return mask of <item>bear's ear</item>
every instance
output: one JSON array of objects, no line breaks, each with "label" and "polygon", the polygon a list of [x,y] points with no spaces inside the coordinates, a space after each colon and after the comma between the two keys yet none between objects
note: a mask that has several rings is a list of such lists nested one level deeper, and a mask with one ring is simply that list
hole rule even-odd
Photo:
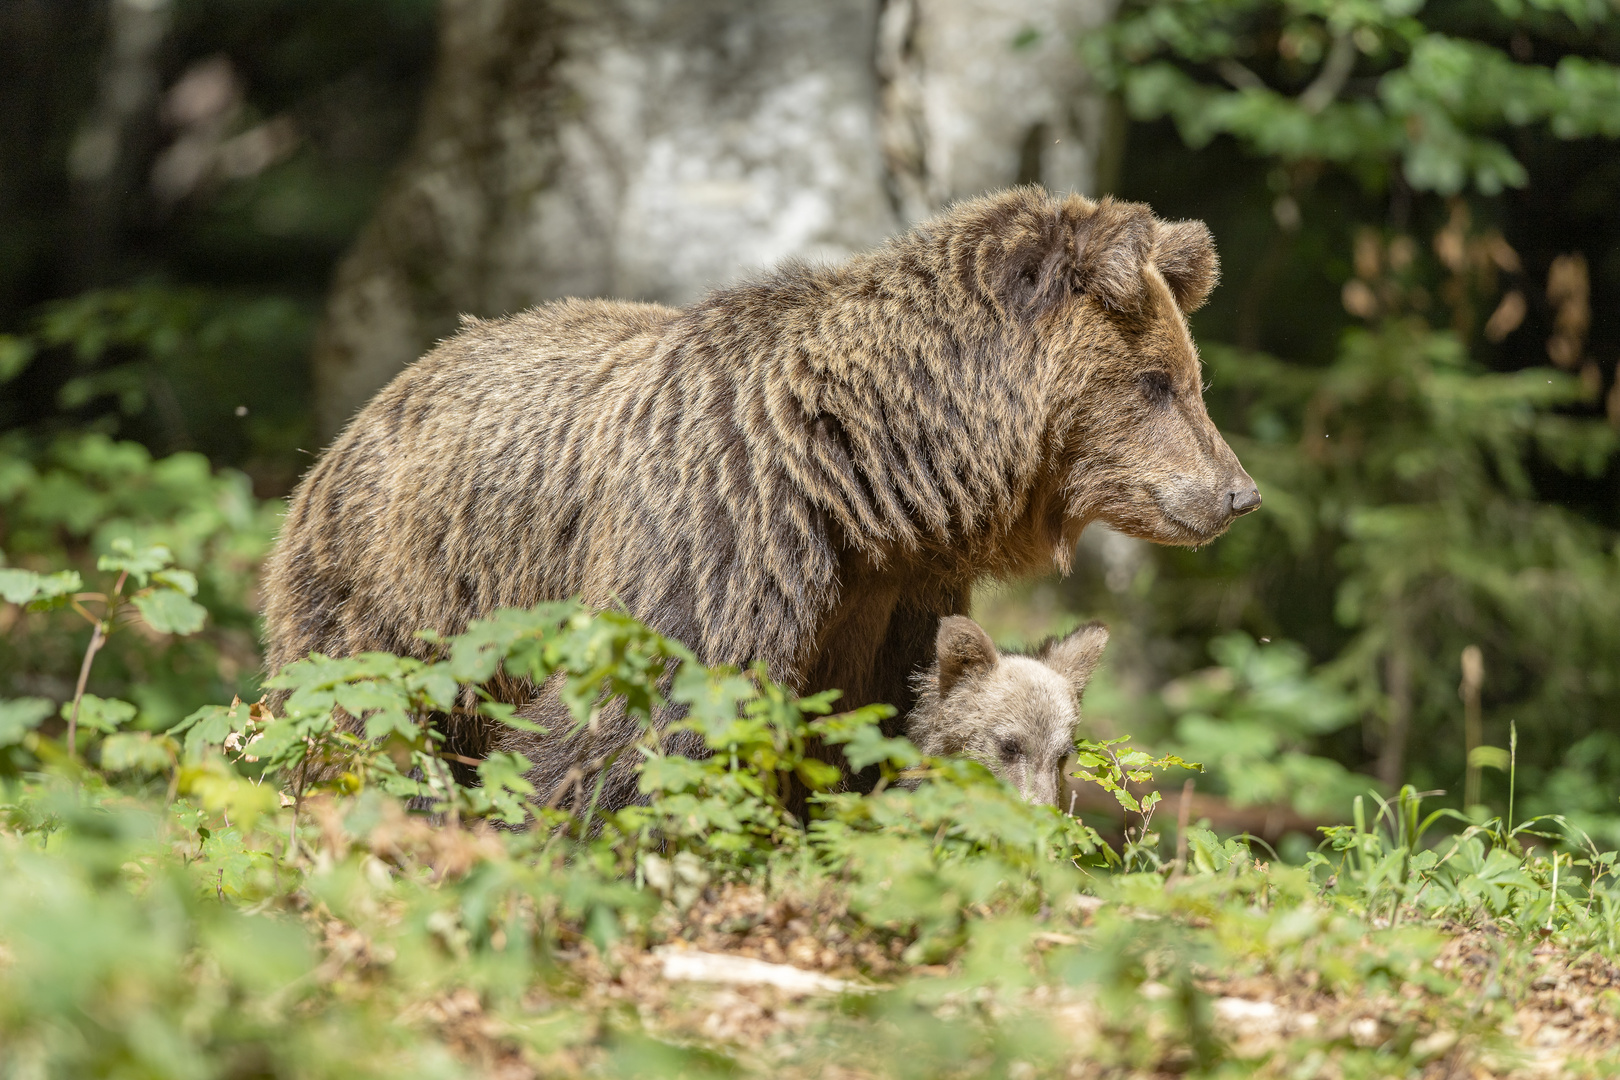
[{"label": "bear's ear", "polygon": [[964,616],[950,616],[942,619],[936,637],[936,652],[938,663],[940,698],[945,697],[956,684],[966,677],[987,672],[995,666],[999,658],[996,648],[986,632],[973,620]]},{"label": "bear's ear", "polygon": [[1095,203],[1075,195],[1057,202],[1031,189],[1016,189],[1004,196],[1000,214],[987,220],[987,234],[979,247],[981,280],[1010,312],[1025,318],[1041,314],[1078,293],[1089,293],[1112,310],[1133,310],[1142,299],[1142,274],[1153,250],[1154,220],[1148,206],[1105,198]]},{"label": "bear's ear", "polygon": [[1154,264],[1166,281],[1183,313],[1190,313],[1200,307],[1218,282],[1220,275],[1219,260],[1210,231],[1202,221],[1188,220],[1176,222],[1158,222],[1152,256]]},{"label": "bear's ear", "polygon": [[1102,622],[1093,622],[1078,629],[1064,638],[1051,641],[1039,652],[1039,659],[1068,680],[1078,695],[1082,692],[1094,673],[1109,639],[1109,631]]},{"label": "bear's ear", "polygon": [[1133,310],[1140,303],[1143,292],[1143,270],[1152,253],[1155,222],[1146,204],[1115,201],[1104,197],[1091,214],[1076,224],[1072,277],[1076,290],[1094,295],[1105,307],[1118,311]]},{"label": "bear's ear", "polygon": [[995,232],[981,249],[981,264],[989,278],[985,283],[1011,315],[1027,318],[1040,314],[1064,300],[1073,288],[1074,236],[1072,227],[1060,216],[1038,211],[995,223]]}]

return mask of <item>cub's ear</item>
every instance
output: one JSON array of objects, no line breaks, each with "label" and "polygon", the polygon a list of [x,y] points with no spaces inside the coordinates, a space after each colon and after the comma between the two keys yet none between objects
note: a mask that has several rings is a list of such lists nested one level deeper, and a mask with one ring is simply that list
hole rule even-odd
[{"label": "cub's ear", "polygon": [[1083,691],[1096,669],[1109,638],[1109,631],[1102,622],[1093,622],[1076,630],[1064,638],[1051,641],[1041,649],[1038,658],[1067,679],[1078,694]]},{"label": "cub's ear", "polygon": [[1219,260],[1210,231],[1202,221],[1188,220],[1176,222],[1158,222],[1152,255],[1153,263],[1165,279],[1183,312],[1189,313],[1200,307],[1220,279]]},{"label": "cub's ear", "polygon": [[964,616],[950,616],[942,619],[936,637],[936,649],[939,677],[939,693],[942,699],[962,678],[990,671],[999,659],[996,648],[986,632],[973,620]]}]

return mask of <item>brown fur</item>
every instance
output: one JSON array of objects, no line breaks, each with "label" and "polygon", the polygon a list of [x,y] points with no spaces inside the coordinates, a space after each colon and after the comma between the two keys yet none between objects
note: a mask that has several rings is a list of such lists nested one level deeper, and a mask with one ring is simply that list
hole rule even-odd
[{"label": "brown fur", "polygon": [[[712,663],[763,660],[774,677],[806,692],[839,686],[848,706],[883,700],[909,708],[911,674],[929,662],[939,618],[965,611],[975,579],[1065,568],[1080,531],[1094,519],[1161,543],[1199,545],[1215,537],[1259,496],[1202,408],[1200,364],[1181,307],[1203,299],[1215,282],[1217,259],[1202,224],[1157,222],[1146,206],[1018,189],[964,202],[871,253],[834,267],[789,266],[680,310],[648,304],[569,300],[465,327],[395,379],[360,412],[298,487],[266,574],[268,665],[272,671],[313,651],[342,656],[375,649],[424,656],[418,627],[452,635],[491,610],[576,595],[593,605],[619,604]],[[608,715],[590,747],[519,741],[539,761],[532,777],[548,798],[574,760],[611,754],[635,733],[619,713]],[[476,757],[491,746],[483,729],[455,721],[451,748]],[[626,759],[602,795],[607,806],[636,797]],[[548,724],[566,722],[554,695],[540,694],[524,712]]]},{"label": "brown fur", "polygon": [[969,617],[953,616],[942,619],[936,641],[937,661],[915,678],[917,704],[907,719],[907,737],[929,756],[957,755],[975,760],[1018,789],[1025,800],[1038,805],[1054,805],[1061,787],[1062,760],[1074,749],[1073,732],[1079,721],[1079,701],[1106,647],[1109,632],[1102,623],[1091,623],[1060,639],[1052,639],[1029,656],[1000,654],[982,628]]}]

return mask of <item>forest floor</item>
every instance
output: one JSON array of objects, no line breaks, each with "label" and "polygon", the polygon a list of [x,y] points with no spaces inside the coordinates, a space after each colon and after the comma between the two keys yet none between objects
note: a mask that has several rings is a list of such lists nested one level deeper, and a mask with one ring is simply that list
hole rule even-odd
[{"label": "forest floor", "polygon": [[[662,1043],[706,1050],[752,1074],[788,1077],[930,1075],[928,1052],[912,1067],[885,1058],[861,1060],[863,1043],[877,1052],[897,1045],[893,1013],[871,1003],[898,992],[909,1009],[925,1009],[946,1025],[1020,1016],[1024,1022],[1044,1027],[1063,1049],[1041,1067],[1015,1060],[1000,1062],[1007,1076],[1170,1077],[1197,1071],[1184,1012],[1161,1008],[1177,991],[1149,978],[1134,987],[1139,1006],[1048,982],[1012,987],[961,984],[960,964],[907,964],[898,938],[882,947],[851,922],[835,890],[812,898],[772,894],[756,886],[730,885],[710,890],[683,913],[667,904],[652,927],[658,946],[621,943],[602,955],[585,942],[566,952],[568,995],[586,1014],[634,1016],[642,1030]],[[1375,976],[1354,986],[1336,986],[1310,963],[1259,964],[1246,971],[1201,971],[1193,980],[1207,1053],[1220,1059],[1222,1075],[1295,1076],[1548,1077],[1620,1073],[1620,966],[1602,955],[1522,937],[1510,928],[1436,923],[1405,927],[1435,977],[1403,980],[1395,987],[1376,975],[1387,959],[1386,920],[1375,920],[1362,942],[1340,943],[1337,961]],[[463,990],[427,1004],[415,1015],[491,1076],[515,1078],[592,1072],[601,1063],[603,1040],[585,1040],[538,1058],[517,1049],[506,1023],[484,1014],[477,995]],[[1077,936],[1053,932],[1034,936],[1037,951],[1080,944]],[[953,1075],[992,1074],[996,1060],[954,1062]],[[1116,905],[1087,897],[1085,926]],[[537,997],[530,1005],[541,1016],[558,1002]],[[1151,922],[1162,915],[1141,911],[1122,915]],[[1193,928],[1219,931],[1219,915]]]}]

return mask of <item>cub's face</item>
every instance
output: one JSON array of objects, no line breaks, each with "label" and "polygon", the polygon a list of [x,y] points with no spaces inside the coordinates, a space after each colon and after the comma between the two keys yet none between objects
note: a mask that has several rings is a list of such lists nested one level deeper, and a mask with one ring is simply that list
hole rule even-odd
[{"label": "cub's face", "polygon": [[1107,628],[1094,622],[1028,656],[1000,654],[980,626],[964,616],[944,618],[936,638],[938,709],[919,714],[908,733],[923,751],[932,755],[954,754],[976,760],[1019,791],[1024,800],[1037,805],[1056,805],[1062,786],[1062,762],[1073,749],[1074,730],[1079,721],[1079,699],[1107,643]]},{"label": "cub's face", "polygon": [[1037,805],[1056,805],[1062,761],[1073,749],[1073,731],[1079,720],[1075,691],[1066,679],[1035,658],[1019,656],[1003,656],[993,677],[974,688],[961,687],[941,704],[966,736],[959,754],[982,763],[995,775],[1017,789],[1025,801]]}]

